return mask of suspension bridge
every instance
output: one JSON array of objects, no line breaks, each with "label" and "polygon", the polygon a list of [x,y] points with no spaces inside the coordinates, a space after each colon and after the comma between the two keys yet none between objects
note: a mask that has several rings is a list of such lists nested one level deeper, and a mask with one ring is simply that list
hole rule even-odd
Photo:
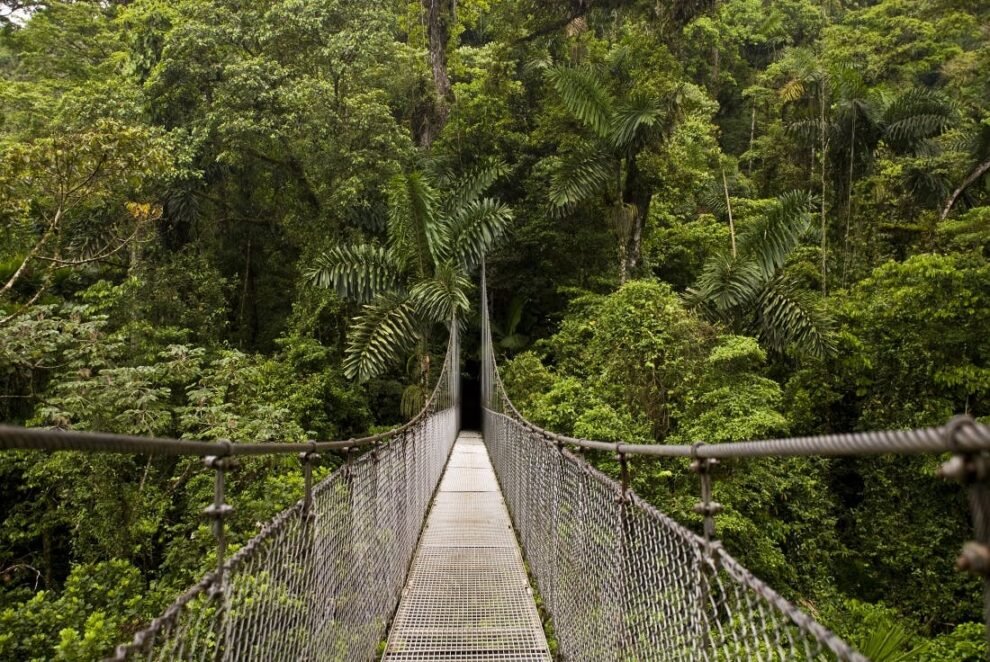
[{"label": "suspension bridge", "polygon": [[[0,426],[0,449],[201,456],[215,480],[214,502],[206,507],[216,540],[218,565],[137,633],[108,654],[110,660],[503,661],[552,660],[543,622],[551,622],[559,658],[570,661],[737,660],[866,660],[864,656],[743,567],[717,540],[711,469],[718,461],[757,457],[951,453],[940,473],[967,486],[971,496],[975,538],[964,547],[958,565],[985,578],[990,577],[990,428],[963,417],[937,428],[689,446],[610,443],[559,436],[533,425],[517,412],[502,386],[492,346],[484,274],[482,278],[482,433],[461,431],[460,348],[457,323],[452,323],[445,359],[435,388],[421,412],[407,424],[386,433],[350,441],[245,444],[145,438]],[[225,521],[233,509],[225,502],[226,476],[244,456],[298,454],[306,484],[300,500],[267,523],[253,539],[228,555]],[[630,457],[687,457],[698,476],[702,533],[693,532],[643,500],[629,488]],[[581,458],[582,449],[615,453],[621,470],[616,481]],[[343,453],[347,460],[325,479],[315,483],[312,466],[321,453]]]}]

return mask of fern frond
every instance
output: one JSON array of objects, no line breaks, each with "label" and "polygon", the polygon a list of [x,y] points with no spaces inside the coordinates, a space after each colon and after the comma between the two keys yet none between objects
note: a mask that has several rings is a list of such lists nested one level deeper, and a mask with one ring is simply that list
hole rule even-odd
[{"label": "fern frond", "polygon": [[349,331],[344,360],[344,373],[349,378],[356,378],[362,382],[382,374],[388,367],[396,363],[399,357],[413,345],[418,337],[416,310],[409,298],[392,294],[385,294],[364,306],[361,313],[354,321]]},{"label": "fern frond", "polygon": [[342,296],[362,303],[367,302],[382,293],[393,291],[399,288],[401,281],[401,273],[400,266],[390,251],[383,247],[372,244],[363,244],[354,246],[337,246],[323,253],[316,258],[314,265],[305,272],[304,277],[308,283],[325,288],[333,288]]},{"label": "fern frond", "polygon": [[560,96],[562,102],[569,112],[601,138],[607,138],[612,114],[610,97],[598,75],[591,68],[575,68],[559,66],[548,67],[545,75]]},{"label": "fern frond", "polygon": [[471,269],[479,263],[487,251],[494,247],[497,242],[505,233],[513,217],[511,209],[505,204],[490,198],[485,198],[467,204],[456,210],[449,219],[448,233],[451,256],[460,265],[467,269]]},{"label": "fern frond", "polygon": [[567,207],[571,207],[599,193],[615,175],[615,164],[609,155],[597,150],[592,152],[574,155],[562,160],[552,175],[549,190],[549,197],[551,205],[559,210]]}]

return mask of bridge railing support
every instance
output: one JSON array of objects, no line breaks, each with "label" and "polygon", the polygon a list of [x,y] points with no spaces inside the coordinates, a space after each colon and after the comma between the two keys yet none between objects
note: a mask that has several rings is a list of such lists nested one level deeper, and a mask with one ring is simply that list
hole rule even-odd
[{"label": "bridge railing support", "polygon": [[943,478],[956,481],[967,488],[973,527],[973,540],[965,543],[955,563],[958,569],[982,578],[984,593],[984,621],[987,625],[987,637],[990,642],[990,451],[960,448],[959,439],[972,431],[976,424],[970,416],[960,416],[952,420],[945,428],[945,440],[953,453],[952,458],[939,467],[938,474]]},{"label": "bridge railing support", "polygon": [[215,579],[210,589],[209,597],[216,605],[216,615],[214,619],[214,631],[216,642],[213,659],[222,661],[226,647],[225,620],[227,605],[227,587],[226,558],[227,540],[226,521],[233,511],[233,507],[225,502],[226,480],[226,472],[237,468],[237,459],[230,456],[231,442],[222,439],[221,446],[227,450],[223,456],[207,456],[203,464],[214,471],[214,502],[204,509],[204,515],[211,520],[211,526],[216,544],[216,564]]},{"label": "bridge railing support", "polygon": [[[214,498],[213,503],[204,509],[204,515],[211,520],[211,526],[216,544],[216,578],[217,588],[222,592],[225,582],[225,567],[227,542],[226,527],[225,521],[233,511],[233,507],[225,502],[226,472],[237,467],[237,460],[229,455],[204,457],[204,464],[214,471]],[[225,444],[229,450],[230,442],[225,440]]]}]

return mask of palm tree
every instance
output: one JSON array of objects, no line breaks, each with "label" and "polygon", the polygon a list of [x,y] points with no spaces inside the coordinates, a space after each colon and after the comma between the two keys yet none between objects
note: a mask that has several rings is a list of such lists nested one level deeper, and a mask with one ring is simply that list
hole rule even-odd
[{"label": "palm tree", "polygon": [[350,327],[344,361],[345,375],[363,381],[379,375],[415,348],[420,383],[416,394],[410,391],[403,398],[413,410],[416,398],[423,393],[429,374],[428,339],[432,328],[469,309],[470,272],[505,232],[513,215],[504,203],[482,194],[508,170],[501,164],[490,164],[476,169],[459,178],[445,173],[431,177],[420,171],[394,177],[388,184],[387,241],[335,247],[321,254],[306,273],[307,281],[319,287],[332,287],[344,297],[364,305]]},{"label": "palm tree", "polygon": [[679,104],[676,94],[663,101],[643,94],[633,93],[621,98],[610,93],[598,68],[589,65],[573,67],[556,65],[546,67],[545,76],[558,94],[565,108],[587,131],[578,146],[559,157],[552,172],[549,193],[550,206],[557,213],[567,213],[580,204],[593,200],[603,200],[608,208],[608,215],[619,236],[620,281],[624,282],[637,266],[640,258],[643,226],[648,215],[653,193],[637,164],[637,156],[647,146],[663,140],[675,120]]},{"label": "palm tree", "polygon": [[834,349],[830,335],[831,319],[820,307],[818,299],[785,273],[783,268],[787,259],[811,226],[812,198],[806,192],[794,191],[779,197],[771,210],[739,235],[737,251],[717,253],[707,260],[697,284],[688,294],[689,301],[702,308],[708,315],[742,333],[754,333],[763,344],[774,351],[794,350],[821,357],[831,354]]}]

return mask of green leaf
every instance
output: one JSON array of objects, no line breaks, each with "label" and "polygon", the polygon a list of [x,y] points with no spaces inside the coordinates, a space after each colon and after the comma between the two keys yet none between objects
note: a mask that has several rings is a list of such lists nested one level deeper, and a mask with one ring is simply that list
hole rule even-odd
[{"label": "green leaf", "polygon": [[420,316],[434,322],[445,322],[452,319],[455,312],[463,313],[470,307],[467,293],[471,287],[471,282],[464,273],[453,264],[445,263],[438,266],[434,278],[423,280],[416,283],[411,290],[409,299]]},{"label": "green leaf", "polygon": [[619,108],[611,119],[609,141],[612,146],[620,149],[628,146],[633,143],[642,128],[655,128],[665,116],[665,108],[655,100],[644,95],[633,95],[626,104]]},{"label": "green leaf", "polygon": [[579,154],[564,159],[552,174],[549,192],[549,198],[552,206],[559,210],[575,205],[599,193],[615,175],[615,163],[609,155],[598,151]]},{"label": "green leaf", "polygon": [[546,69],[546,77],[555,88],[568,111],[601,138],[608,137],[611,121],[611,100],[597,73],[589,68],[576,68],[556,66]]},{"label": "green leaf", "polygon": [[766,279],[771,278],[784,263],[790,253],[799,243],[802,236],[809,228],[811,221],[811,195],[801,191],[791,191],[778,197],[776,204],[771,211],[760,218],[754,226],[739,237],[739,253],[752,257]]},{"label": "green leaf", "polygon": [[403,352],[407,351],[419,337],[415,307],[408,297],[386,294],[365,305],[350,330],[344,361],[345,375],[363,382],[379,375],[396,362]]},{"label": "green leaf", "polygon": [[448,233],[453,257],[458,264],[465,268],[472,268],[478,264],[485,253],[492,248],[505,233],[513,218],[512,213],[508,206],[492,198],[486,198],[463,205],[450,216]]},{"label": "green leaf", "polygon": [[391,252],[383,247],[372,244],[363,244],[354,246],[338,246],[318,256],[314,265],[305,272],[304,277],[308,283],[325,288],[333,287],[340,295],[363,303],[371,300],[382,293],[396,291],[401,283],[400,265]]}]

